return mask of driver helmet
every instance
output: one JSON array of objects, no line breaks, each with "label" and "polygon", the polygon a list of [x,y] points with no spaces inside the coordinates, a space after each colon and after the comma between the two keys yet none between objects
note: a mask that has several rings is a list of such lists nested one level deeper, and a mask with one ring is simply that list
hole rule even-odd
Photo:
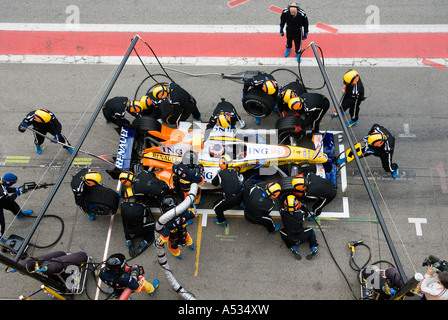
[{"label": "driver helmet", "polygon": [[224,147],[223,145],[219,143],[214,143],[210,148],[210,156],[213,157],[217,158],[222,156],[224,153]]}]

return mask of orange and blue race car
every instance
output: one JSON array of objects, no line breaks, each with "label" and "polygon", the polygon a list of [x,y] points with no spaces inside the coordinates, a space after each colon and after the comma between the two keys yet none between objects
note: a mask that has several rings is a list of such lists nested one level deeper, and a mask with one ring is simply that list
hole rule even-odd
[{"label": "orange and blue race car", "polygon": [[120,141],[115,170],[121,171],[128,170],[135,172],[142,170],[153,170],[157,177],[173,187],[173,177],[172,168],[173,164],[182,161],[182,156],[188,151],[196,152],[198,164],[203,166],[204,183],[200,188],[205,189],[212,189],[217,188],[210,183],[219,170],[219,158],[225,154],[231,157],[233,161],[231,165],[242,173],[258,170],[261,175],[267,176],[279,173],[284,176],[288,175],[280,168],[287,168],[314,165],[318,174],[325,177],[325,170],[324,165],[334,162],[334,153],[327,154],[323,134],[312,134],[312,145],[304,146],[278,144],[277,130],[251,129],[238,129],[231,127],[225,129],[215,126],[206,141],[203,140],[206,123],[196,122],[181,122],[177,128],[172,128],[155,119],[147,117],[136,118],[131,127],[125,127],[121,129]]}]

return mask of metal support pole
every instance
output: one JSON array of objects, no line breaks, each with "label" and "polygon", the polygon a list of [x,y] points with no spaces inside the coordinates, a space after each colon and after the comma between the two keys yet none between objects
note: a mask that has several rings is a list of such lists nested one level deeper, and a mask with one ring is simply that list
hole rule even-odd
[{"label": "metal support pole", "polygon": [[[356,163],[361,174],[362,179],[368,194],[381,227],[394,260],[401,277],[406,284],[407,278],[405,274],[391,238],[373,193],[361,163],[359,157],[356,152],[353,152]],[[310,44],[312,48],[320,70],[324,79],[325,83],[327,87],[331,98],[334,105],[344,133],[348,140],[349,145],[352,150],[355,150],[354,144],[349,134],[348,130],[340,112],[338,101],[336,98],[334,91],[327,75],[322,62],[317,52],[315,43],[311,42]]]},{"label": "metal support pole", "polygon": [[20,259],[26,247],[30,241],[40,222],[53,199],[62,182],[66,175],[80,148],[92,127],[106,100],[119,76],[125,65],[139,37],[137,34],[132,40],[130,45],[119,66],[118,67],[116,72],[108,87],[84,131],[68,161],[65,165],[57,181],[51,191],[36,219],[27,236],[19,249],[15,259],[16,263]]}]

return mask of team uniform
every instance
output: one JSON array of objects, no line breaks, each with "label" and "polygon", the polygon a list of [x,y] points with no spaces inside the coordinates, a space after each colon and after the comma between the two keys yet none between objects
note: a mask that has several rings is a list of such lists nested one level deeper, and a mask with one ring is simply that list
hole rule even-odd
[{"label": "team uniform", "polygon": [[[300,59],[301,49],[301,41],[306,39],[309,32],[309,23],[308,18],[304,10],[299,8],[296,6],[292,6],[298,9],[295,15],[291,14],[289,7],[283,10],[280,17],[280,34],[283,35],[283,30],[286,24],[286,49],[285,56],[288,56],[294,42],[296,57],[297,55],[298,60]],[[303,28],[303,34],[301,33]]]},{"label": "team uniform", "polygon": [[223,128],[226,128],[230,126],[235,127],[237,121],[241,127],[245,127],[245,124],[237,112],[233,104],[222,99],[222,101],[218,103],[211,116],[207,124],[205,131],[204,137],[204,141],[207,140],[212,130],[217,124]]},{"label": "team uniform", "polygon": [[117,96],[107,100],[105,104],[102,109],[103,114],[107,122],[113,123],[119,127],[128,126],[130,125],[130,121],[125,118],[127,112],[128,104],[130,101],[128,97]]},{"label": "team uniform", "polygon": [[[305,189],[300,192],[296,193],[299,197],[303,197],[306,199],[315,200],[312,206],[312,210],[315,216],[319,216],[324,207],[328,205],[337,195],[337,187],[330,180],[321,177],[311,172],[305,174],[300,174],[296,177],[303,175]],[[294,178],[293,183],[294,185]]]},{"label": "team uniform", "polygon": [[[398,174],[398,165],[392,161],[395,145],[395,139],[393,135],[384,127],[378,124],[374,124],[370,130],[369,129],[368,135],[364,138],[365,146],[362,153],[361,157],[365,157],[371,155],[378,156],[381,160],[383,169],[387,172]],[[383,136],[384,143],[380,146],[376,146],[369,143],[369,136],[377,133]]]},{"label": "team uniform", "polygon": [[237,205],[240,205],[243,199],[243,189],[244,177],[236,170],[232,168],[225,168],[227,169],[220,170],[214,178],[213,177],[212,184],[215,186],[221,186],[222,190],[222,198],[214,202],[213,206],[216,216],[215,223],[225,226],[226,224],[225,220],[224,211],[228,210]]},{"label": "team uniform", "polygon": [[317,251],[318,244],[315,233],[313,229],[304,227],[304,220],[308,217],[309,213],[308,209],[303,204],[291,211],[284,207],[284,206],[279,210],[284,228],[280,230],[281,237],[287,248],[291,250],[297,259],[301,259],[298,249],[299,244],[302,244],[308,242],[311,249],[311,255],[307,256],[308,259],[312,258]]},{"label": "team uniform", "polygon": [[244,215],[247,221],[254,224],[258,224],[263,226],[267,229],[270,234],[278,230],[280,225],[274,223],[273,218],[269,215],[274,208],[275,204],[275,200],[270,197],[266,197],[264,193],[265,189],[257,185],[255,185],[250,182],[248,182],[245,186],[243,193]]},{"label": "team uniform", "polygon": [[197,216],[194,208],[189,208],[181,214],[172,219],[164,225],[156,242],[156,246],[161,246],[168,241],[168,247],[171,253],[177,258],[181,259],[181,252],[178,245],[187,245],[190,249],[194,249],[193,239],[189,234],[186,228],[188,221],[193,219]]},{"label": "team uniform", "polygon": [[[43,135],[49,133],[54,136],[54,142],[58,141],[62,143],[68,145],[63,147],[70,152],[73,152],[73,149],[66,138],[62,133],[62,125],[53,113],[47,109],[40,109],[33,111],[29,112],[26,116],[22,121],[18,128],[20,132],[25,132],[27,127],[32,126],[38,132]],[[41,145],[42,145],[45,139],[44,137],[38,134],[34,133],[35,138],[34,142],[36,146],[37,153],[42,153]],[[39,114],[43,114],[46,116],[43,118],[39,117]]]}]

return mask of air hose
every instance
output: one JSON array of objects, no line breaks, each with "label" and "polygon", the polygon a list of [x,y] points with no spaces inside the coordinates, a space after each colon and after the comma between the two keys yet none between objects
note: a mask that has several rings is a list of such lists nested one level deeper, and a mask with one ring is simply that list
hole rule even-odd
[{"label": "air hose", "polygon": [[[177,216],[181,214],[191,206],[194,202],[199,189],[197,183],[192,183],[188,194],[184,200],[179,204],[175,207],[162,214],[156,222],[155,229],[155,240],[159,237],[161,231],[164,225]],[[165,252],[165,247],[157,245],[157,242],[155,242],[159,264],[165,272],[168,281],[171,285],[174,291],[178,293],[183,299],[188,300],[196,300],[195,296],[191,293],[185,290],[177,281],[174,275],[169,266]]]}]

